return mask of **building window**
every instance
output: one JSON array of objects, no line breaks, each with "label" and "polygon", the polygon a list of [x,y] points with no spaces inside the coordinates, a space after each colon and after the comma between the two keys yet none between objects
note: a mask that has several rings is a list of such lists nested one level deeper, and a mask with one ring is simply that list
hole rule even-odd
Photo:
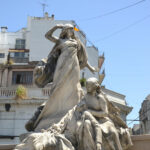
[{"label": "building window", "polygon": [[15,52],[14,55],[14,57],[18,57],[16,58],[20,57],[20,52]]},{"label": "building window", "polygon": [[32,84],[33,80],[33,71],[13,71],[12,80],[12,84],[21,84],[28,85]]},{"label": "building window", "polygon": [[4,58],[5,57],[5,53],[0,53],[0,58]]},{"label": "building window", "polygon": [[29,57],[29,53],[27,52],[11,52],[10,55],[11,58],[15,58],[13,57],[18,58],[28,58]]},{"label": "building window", "polygon": [[16,43],[15,48],[18,49],[25,49],[25,39],[16,39]]},{"label": "building window", "polygon": [[[12,59],[14,63],[28,63],[29,61],[29,52],[10,52],[9,55],[10,55],[10,59]],[[16,51],[20,51],[22,50],[18,50]]]},{"label": "building window", "polygon": [[25,57],[25,53],[23,52],[15,52],[14,57],[19,58],[24,58]]}]

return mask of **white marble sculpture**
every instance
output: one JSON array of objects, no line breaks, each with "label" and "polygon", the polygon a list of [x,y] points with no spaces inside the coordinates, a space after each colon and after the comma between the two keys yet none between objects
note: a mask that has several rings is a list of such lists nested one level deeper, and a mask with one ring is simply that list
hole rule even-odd
[{"label": "white marble sculpture", "polygon": [[128,129],[126,125],[119,116],[118,112],[119,110],[108,101],[106,96],[100,91],[100,87],[96,78],[89,78],[86,83],[87,93],[80,102],[76,105],[70,110],[68,112],[59,122],[50,126],[47,130],[43,130],[39,133],[31,133],[27,138],[22,141],[22,143],[16,146],[15,150],[124,150],[129,148],[132,144],[132,143]]},{"label": "white marble sculpture", "polygon": [[[89,78],[86,83],[86,87],[87,93],[83,96],[82,91],[79,81],[79,75],[80,71],[83,67],[87,67],[93,72],[97,70],[88,64],[87,57],[84,46],[79,39],[75,37],[72,25],[57,25],[47,32],[46,37],[50,40],[56,43],[56,44],[50,54],[49,54],[47,62],[43,69],[40,69],[36,75],[36,84],[40,87],[44,87],[47,83],[52,82],[52,87],[51,91],[50,98],[47,102],[40,106],[34,116],[28,122],[26,125],[27,130],[32,131],[36,131],[27,134],[20,144],[16,146],[15,150],[124,150],[129,148],[132,144],[128,128],[124,122],[121,118],[119,113],[119,109],[116,107],[108,100],[106,95],[101,92],[99,83],[96,78]],[[53,32],[60,27],[62,30],[59,38],[53,37]]]}]

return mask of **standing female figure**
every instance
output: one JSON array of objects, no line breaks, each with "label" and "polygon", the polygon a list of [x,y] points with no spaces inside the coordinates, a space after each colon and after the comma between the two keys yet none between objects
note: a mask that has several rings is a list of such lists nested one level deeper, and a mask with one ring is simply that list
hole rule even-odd
[{"label": "standing female figure", "polygon": [[[84,45],[81,42],[75,35],[73,28],[73,26],[69,24],[65,25],[57,25],[47,32],[45,36],[47,39],[52,41],[56,44],[48,56],[47,64],[46,64],[42,74],[35,79],[36,84],[40,87],[44,87],[47,83],[52,82],[52,84],[50,98],[44,105],[44,107],[42,111],[37,119],[35,123],[36,129],[38,130],[42,128],[46,128],[50,126],[53,122],[57,122],[66,112],[79,102],[79,101],[81,97],[81,89],[79,81],[80,79],[80,69],[87,67],[91,72],[95,72],[96,70],[94,67],[90,66],[87,60],[87,56]],[[53,34],[56,29],[62,29],[59,38],[54,36]]]}]

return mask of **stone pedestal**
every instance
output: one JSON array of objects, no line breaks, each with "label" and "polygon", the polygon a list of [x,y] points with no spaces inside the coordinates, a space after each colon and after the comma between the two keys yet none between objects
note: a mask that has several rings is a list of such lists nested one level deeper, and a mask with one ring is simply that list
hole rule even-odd
[{"label": "stone pedestal", "polygon": [[147,134],[143,135],[135,135],[131,137],[134,145],[128,150],[150,150],[150,134],[145,135]]},{"label": "stone pedestal", "polygon": [[[131,136],[132,140],[134,145],[130,148],[127,150],[150,150],[150,134],[146,134],[148,135],[135,135]],[[12,150],[15,146],[16,145],[0,145],[0,150]]]}]

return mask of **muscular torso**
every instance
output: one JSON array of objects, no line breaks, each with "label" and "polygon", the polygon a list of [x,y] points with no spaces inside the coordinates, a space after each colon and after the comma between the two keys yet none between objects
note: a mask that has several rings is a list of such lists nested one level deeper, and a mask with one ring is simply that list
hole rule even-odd
[{"label": "muscular torso", "polygon": [[101,110],[100,101],[98,98],[93,96],[89,94],[88,93],[85,97],[85,101],[88,108],[90,109],[97,110]]},{"label": "muscular torso", "polygon": [[102,112],[100,111],[102,111],[106,113],[108,113],[107,103],[103,96],[100,94],[96,96],[95,96],[88,94],[85,96],[85,100],[87,108],[93,110]]}]

